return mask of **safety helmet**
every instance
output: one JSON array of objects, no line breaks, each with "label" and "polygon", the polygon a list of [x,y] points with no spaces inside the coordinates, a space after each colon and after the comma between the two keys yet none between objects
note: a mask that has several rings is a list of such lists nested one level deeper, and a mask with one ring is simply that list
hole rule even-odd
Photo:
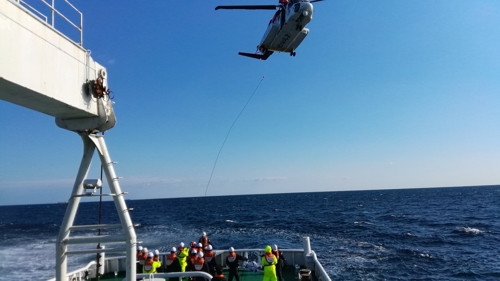
[{"label": "safety helmet", "polygon": [[154,252],[155,257],[156,256],[159,256],[159,250],[156,249]]},{"label": "safety helmet", "polygon": [[203,247],[202,243],[198,243],[197,246],[197,248],[202,248]]},{"label": "safety helmet", "polygon": [[185,246],[186,245],[182,242],[181,241],[178,247],[180,248],[184,248]]},{"label": "safety helmet", "polygon": [[214,250],[213,249],[212,245],[209,245],[205,247],[206,250],[210,251]]},{"label": "safety helmet", "polygon": [[201,251],[197,253],[198,258],[203,258],[204,256],[203,251],[202,253]]},{"label": "safety helmet", "polygon": [[196,247],[196,242],[194,241],[193,240],[190,244],[191,247]]},{"label": "safety helmet", "polygon": [[150,258],[154,257],[154,253],[153,252],[149,252],[148,254],[148,258]]},{"label": "safety helmet", "polygon": [[272,247],[273,252],[274,251],[277,251],[278,249],[278,247],[275,243]]},{"label": "safety helmet", "polygon": [[137,246],[137,251],[142,251],[143,247],[141,246]]},{"label": "safety helmet", "polygon": [[171,250],[171,252],[176,252],[177,251],[176,247],[172,247]]},{"label": "safety helmet", "polygon": [[191,252],[191,254],[197,254],[197,250],[196,249],[192,249]]},{"label": "safety helmet", "polygon": [[145,246],[142,250],[143,253],[148,253],[148,250]]},{"label": "safety helmet", "polygon": [[266,252],[264,253],[271,253],[272,251],[271,246],[267,245],[269,246],[266,246],[264,251]]},{"label": "safety helmet", "polygon": [[229,250],[229,252],[234,252],[234,248],[232,247],[230,247]]},{"label": "safety helmet", "polygon": [[206,236],[206,232],[204,232],[203,231],[202,236]]}]

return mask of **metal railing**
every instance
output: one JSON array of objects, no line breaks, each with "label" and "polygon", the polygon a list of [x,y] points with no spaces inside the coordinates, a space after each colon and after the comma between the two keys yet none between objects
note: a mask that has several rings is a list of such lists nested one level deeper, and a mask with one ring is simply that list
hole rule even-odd
[{"label": "metal railing", "polygon": [[[71,272],[67,274],[67,280],[70,281],[80,281],[87,280],[87,276],[90,275],[89,273],[94,267],[95,269],[96,261],[91,261],[84,267]],[[56,277],[48,280],[49,281],[56,281]]]},{"label": "metal railing", "polygon": [[331,281],[331,280],[325,269],[323,267],[317,258],[316,254],[313,252],[311,253],[315,266],[315,274],[318,280],[321,281]]},{"label": "metal railing", "polygon": [[67,0],[63,0],[70,7],[79,14],[80,18],[80,22],[78,26],[69,19],[63,14],[55,8],[55,0],[52,0],[50,4],[44,0],[39,0],[50,9],[50,24],[48,20],[48,16],[44,14],[35,8],[31,5],[27,3],[27,0],[14,0],[14,1],[37,17],[42,20],[56,30],[55,25],[55,16],[56,14],[62,18],[68,23],[79,31],[80,35],[80,40],[77,42],[69,38],[69,39],[83,47],[83,14]]}]

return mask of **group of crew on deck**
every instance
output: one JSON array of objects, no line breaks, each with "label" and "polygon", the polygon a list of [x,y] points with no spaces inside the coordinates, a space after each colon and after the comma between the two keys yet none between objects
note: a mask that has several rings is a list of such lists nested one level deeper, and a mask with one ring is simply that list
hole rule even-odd
[{"label": "group of crew on deck", "polygon": [[[150,251],[146,248],[141,246],[137,246],[137,273],[143,273],[148,274],[160,272],[206,272],[213,276],[213,281],[232,281],[234,277],[236,281],[240,281],[239,266],[239,261],[248,261],[247,258],[235,253],[234,248],[230,246],[229,253],[225,260],[229,275],[227,280],[224,275],[222,265],[217,264],[213,250],[213,246],[204,231],[198,243],[192,241],[188,249],[182,241],[177,247],[172,247],[169,254],[166,258],[164,266],[161,262],[158,250]],[[282,272],[282,268],[286,261],[282,253],[278,250],[277,245],[272,246],[267,246],[261,259],[261,265],[264,272],[264,276],[263,281],[283,281]],[[206,279],[202,277],[191,277],[190,281],[205,281]],[[170,281],[179,281],[178,277],[170,278]]]}]

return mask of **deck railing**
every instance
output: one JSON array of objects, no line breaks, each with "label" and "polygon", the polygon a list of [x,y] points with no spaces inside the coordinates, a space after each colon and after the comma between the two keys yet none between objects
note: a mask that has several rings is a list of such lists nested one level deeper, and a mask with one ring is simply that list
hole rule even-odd
[{"label": "deck railing", "polygon": [[[91,272],[92,269],[96,267],[96,263],[95,261],[91,261],[85,266],[67,274],[67,280],[70,281],[80,281],[87,280],[87,276],[89,276]],[[48,280],[46,281],[56,281],[56,277]]]},{"label": "deck railing", "polygon": [[49,21],[49,17],[42,12],[35,8],[33,4],[30,5],[28,2],[34,2],[34,0],[31,1],[27,0],[9,0],[17,3],[28,11],[35,16],[49,25],[56,30],[55,25],[55,16],[56,14],[66,21],[68,23],[79,31],[80,35],[79,42],[78,42],[68,37],[68,39],[83,47],[83,14],[75,7],[69,1],[65,0],[64,1],[66,4],[79,14],[80,18],[79,26],[69,19],[62,13],[55,8],[55,0],[51,0],[51,3],[49,3],[44,0],[38,0],[45,5],[50,9],[50,23]]}]

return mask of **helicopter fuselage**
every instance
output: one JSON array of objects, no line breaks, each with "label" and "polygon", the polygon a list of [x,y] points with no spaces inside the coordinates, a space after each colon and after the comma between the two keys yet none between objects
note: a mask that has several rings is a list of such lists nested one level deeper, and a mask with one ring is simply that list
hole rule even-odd
[{"label": "helicopter fuselage", "polygon": [[305,26],[311,21],[313,12],[313,6],[311,3],[304,1],[290,1],[291,3],[286,4],[283,9],[278,10],[269,23],[268,27],[258,47],[259,52],[263,53],[271,51],[288,52],[292,55],[296,55],[294,51],[300,44],[308,34],[309,30]]}]

